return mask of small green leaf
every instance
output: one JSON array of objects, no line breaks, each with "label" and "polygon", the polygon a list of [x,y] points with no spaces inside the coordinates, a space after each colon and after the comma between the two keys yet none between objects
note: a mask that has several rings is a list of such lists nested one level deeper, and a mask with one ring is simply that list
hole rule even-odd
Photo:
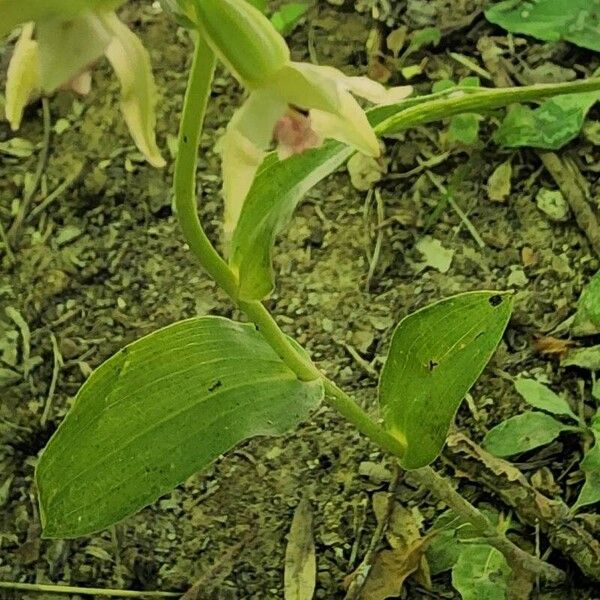
[{"label": "small green leaf", "polygon": [[505,457],[522,453],[547,444],[555,440],[563,431],[577,431],[575,427],[565,425],[545,413],[534,411],[530,411],[519,415],[509,418],[490,430],[484,438],[483,447],[489,452],[500,457]]},{"label": "small green leaf", "polygon": [[282,5],[280,9],[275,12],[271,17],[271,22],[282,35],[287,35],[293,31],[293,30],[308,10],[309,4],[292,2],[292,3]]},{"label": "small green leaf", "polygon": [[[453,510],[447,510],[436,519],[430,531],[437,531],[428,548],[426,554],[431,574],[436,575],[442,572],[450,570],[456,563],[466,543],[471,543],[475,540],[480,540],[482,534],[480,530],[472,524],[463,520]],[[498,513],[490,509],[479,508],[497,529],[499,533],[505,533],[510,527],[510,521],[501,522]]]},{"label": "small green leaf", "polygon": [[463,115],[457,115],[451,119],[448,132],[449,140],[452,142],[457,142],[469,146],[474,144],[477,142],[479,135],[479,126],[480,116],[472,113],[468,113]]},{"label": "small green leaf", "polygon": [[432,462],[441,451],[450,425],[463,398],[482,372],[500,341],[511,313],[512,301],[510,294],[486,291],[461,294],[430,305],[408,316],[400,322],[393,335],[390,350],[380,379],[379,400],[386,429],[406,445],[406,453],[401,462],[406,469],[420,468]]},{"label": "small green leaf", "polygon": [[574,512],[584,506],[596,503],[600,501],[600,417],[596,416],[592,424],[591,429],[595,439],[595,443],[593,447],[587,451],[583,459],[580,464],[580,469],[585,473],[585,482],[575,503],[572,509]]},{"label": "small green leaf", "polygon": [[408,57],[419,50],[424,46],[429,45],[437,46],[441,39],[441,31],[435,27],[429,27],[423,29],[414,31],[410,38],[409,45],[405,52],[402,55],[401,62]]},{"label": "small green leaf", "polygon": [[452,585],[460,593],[463,600],[507,600],[508,582],[511,570],[501,552],[485,544],[469,544],[464,547],[452,571]]},{"label": "small green leaf", "polygon": [[600,371],[600,344],[583,348],[571,348],[566,355],[561,361],[561,366],[574,366],[590,370],[591,371]]},{"label": "small green leaf", "polygon": [[38,462],[36,474],[44,536],[54,538],[70,538],[92,533],[117,522],[151,503],[243,440],[258,435],[280,435],[302,422],[319,403],[323,394],[321,382],[300,382],[253,327],[217,317],[199,317],[180,322],[159,330],[125,347],[93,372],[79,392],[73,407],[48,444]]},{"label": "small green leaf", "polygon": [[506,0],[490,6],[485,12],[486,18],[491,22],[498,25],[511,32],[530,35],[544,41],[556,41],[565,40],[590,50],[600,51],[600,37],[598,33],[600,26],[600,6],[595,2],[588,0],[538,0],[527,2],[520,0]]},{"label": "small green leaf", "polygon": [[594,335],[600,333],[600,272],[598,272],[592,278],[583,290],[577,304],[577,311],[570,329],[573,335],[579,336]]},{"label": "small green leaf", "polygon": [[578,422],[578,418],[570,407],[567,401],[556,394],[546,386],[535,380],[520,377],[516,379],[514,383],[517,391],[523,398],[526,402],[535,408],[549,412],[553,414],[568,416]]},{"label": "small green leaf", "polygon": [[559,149],[567,143],[578,136],[589,110],[600,98],[600,92],[589,92],[585,93],[558,96],[542,103],[540,107],[535,109],[522,105],[517,105],[509,111],[494,135],[494,139],[498,144],[508,147],[533,147],[547,149]]}]

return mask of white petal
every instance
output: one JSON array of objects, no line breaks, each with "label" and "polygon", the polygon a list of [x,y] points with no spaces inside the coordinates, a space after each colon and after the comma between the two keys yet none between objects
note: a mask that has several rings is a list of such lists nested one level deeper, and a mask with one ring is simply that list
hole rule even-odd
[{"label": "white petal", "polygon": [[322,137],[335,139],[345,143],[370,156],[377,157],[380,153],[380,147],[376,136],[363,110],[349,92],[345,92],[342,96],[341,106],[336,114],[319,110],[311,110],[310,114],[314,131]]},{"label": "white petal", "polygon": [[101,19],[95,13],[87,13],[70,20],[60,20],[56,19],[39,22],[36,27],[36,36],[40,49],[40,75],[43,90],[47,93],[51,93],[82,73],[88,67],[101,57],[111,40],[112,35]]},{"label": "white petal", "polygon": [[221,153],[224,202],[224,230],[226,244],[230,241],[240,216],[244,201],[249,191],[257,171],[263,161],[273,136],[273,129],[276,123],[287,110],[287,105],[272,94],[260,90],[252,93],[243,105],[233,116],[224,135],[219,141],[216,148]]},{"label": "white petal", "polygon": [[224,206],[224,217],[223,224],[226,244],[229,243],[237,225],[244,201],[253,182],[255,175],[266,155],[266,152],[255,146],[236,130],[231,130],[224,135],[219,144],[219,148],[222,158],[222,167]]},{"label": "white petal", "polygon": [[121,83],[121,109],[131,135],[138,148],[145,156],[149,163],[156,167],[163,167],[165,163],[156,144],[155,137],[155,107],[157,95],[149,56],[138,37],[124,24],[117,17],[113,12],[104,17],[104,22],[111,31],[114,37],[106,49],[105,53]]},{"label": "white petal", "polygon": [[24,26],[16,45],[8,67],[6,85],[5,115],[13,130],[19,129],[24,109],[33,95],[39,92],[40,87],[39,78],[39,55],[37,42],[32,39],[34,24],[30,23]]},{"label": "white petal", "polygon": [[413,90],[412,86],[402,86],[387,88],[365,76],[361,77],[344,77],[344,85],[350,92],[371,102],[378,105],[388,105],[397,103],[409,96]]},{"label": "white petal", "polygon": [[330,67],[318,66],[306,63],[290,62],[277,73],[268,84],[268,88],[271,89],[289,104],[306,110],[315,109],[333,112],[337,111],[341,102],[340,94],[345,90],[342,81],[346,78],[338,71]]}]

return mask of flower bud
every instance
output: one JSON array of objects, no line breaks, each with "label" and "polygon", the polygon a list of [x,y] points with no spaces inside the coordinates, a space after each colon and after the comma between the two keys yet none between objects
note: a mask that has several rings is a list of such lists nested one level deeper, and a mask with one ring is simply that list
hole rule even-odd
[{"label": "flower bud", "polygon": [[267,81],[289,61],[289,50],[285,41],[262,12],[244,0],[197,0],[196,7],[200,29],[210,47],[232,72],[248,87],[256,87]]}]

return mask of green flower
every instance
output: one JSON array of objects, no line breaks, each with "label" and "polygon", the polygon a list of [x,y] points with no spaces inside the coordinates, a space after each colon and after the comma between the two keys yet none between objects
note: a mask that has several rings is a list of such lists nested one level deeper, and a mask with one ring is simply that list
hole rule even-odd
[{"label": "green flower", "polygon": [[[52,1],[30,0],[21,3],[23,15],[30,20],[23,27],[8,68],[6,87],[6,117],[14,131],[20,126],[24,109],[28,102],[39,94],[50,94],[60,88],[70,88],[80,93],[88,93],[91,82],[89,68],[103,55],[109,60],[121,84],[121,109],[135,144],[153,166],[162,167],[165,163],[155,142],[155,115],[156,91],[149,57],[139,38],[109,9],[120,2],[105,0],[95,0],[67,2],[60,0]],[[10,7],[16,0],[0,0],[0,19],[8,18],[13,25],[18,18]],[[63,18],[62,7],[70,18]]]},{"label": "green flower", "polygon": [[222,158],[225,206],[224,226],[226,238],[230,238],[235,228],[245,199],[256,173],[275,137],[279,143],[279,153],[282,158],[318,145],[328,138],[343,142],[368,155],[378,156],[380,152],[379,142],[354,94],[377,104],[394,104],[412,92],[411,86],[388,89],[365,77],[350,77],[335,68],[291,61],[286,42],[263,14],[244,0],[202,0],[196,4],[197,24],[201,33],[215,53],[250,93],[242,107],[235,113],[218,145]]}]

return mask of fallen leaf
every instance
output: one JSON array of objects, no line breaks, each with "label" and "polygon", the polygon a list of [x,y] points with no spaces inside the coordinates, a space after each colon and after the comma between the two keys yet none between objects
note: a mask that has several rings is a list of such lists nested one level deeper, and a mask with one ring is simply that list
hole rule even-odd
[{"label": "fallen leaf", "polygon": [[488,195],[489,199],[496,202],[505,202],[510,194],[511,190],[512,164],[510,160],[508,160],[496,167],[490,176],[487,183]]},{"label": "fallen leaf", "polygon": [[[427,589],[431,589],[431,581],[429,568],[425,553],[429,544],[437,532],[433,532],[423,537],[420,532],[420,526],[414,513],[399,503],[395,503],[388,521],[385,536],[392,550],[384,550],[379,553],[367,578],[361,598],[363,600],[373,600],[390,597],[381,595],[388,592],[394,596],[400,593],[403,583],[408,576],[413,575],[418,582]],[[388,510],[388,493],[380,492],[373,495],[373,508],[378,525],[387,518]],[[384,571],[389,568],[388,574]]]},{"label": "fallen leaf", "polygon": [[594,371],[600,370],[600,345],[596,345],[591,347],[583,348],[571,349],[561,361],[561,366],[575,366]]},{"label": "fallen leaf", "polygon": [[426,550],[433,537],[429,535],[412,542],[408,547],[380,551],[377,556],[362,591],[361,600],[384,600],[391,597],[396,597],[400,594],[405,581],[408,577],[420,569]]},{"label": "fallen leaf", "polygon": [[555,355],[561,358],[568,352],[570,348],[574,346],[575,342],[571,340],[566,340],[550,336],[541,336],[533,340],[532,344],[535,351],[543,355]]},{"label": "fallen leaf", "polygon": [[384,167],[377,159],[360,153],[356,153],[348,160],[347,167],[353,187],[361,191],[366,191],[373,187],[374,184],[380,181],[385,171]]},{"label": "fallen leaf", "polygon": [[297,506],[291,525],[285,557],[284,588],[284,600],[312,600],[314,592],[316,579],[316,562],[315,549],[312,526],[312,511],[308,499],[303,498]]},{"label": "fallen leaf", "polygon": [[423,255],[424,261],[421,265],[421,270],[426,267],[431,267],[442,273],[446,273],[450,268],[454,254],[454,250],[443,247],[440,241],[430,236],[425,236],[420,239],[416,245],[416,249]]}]

